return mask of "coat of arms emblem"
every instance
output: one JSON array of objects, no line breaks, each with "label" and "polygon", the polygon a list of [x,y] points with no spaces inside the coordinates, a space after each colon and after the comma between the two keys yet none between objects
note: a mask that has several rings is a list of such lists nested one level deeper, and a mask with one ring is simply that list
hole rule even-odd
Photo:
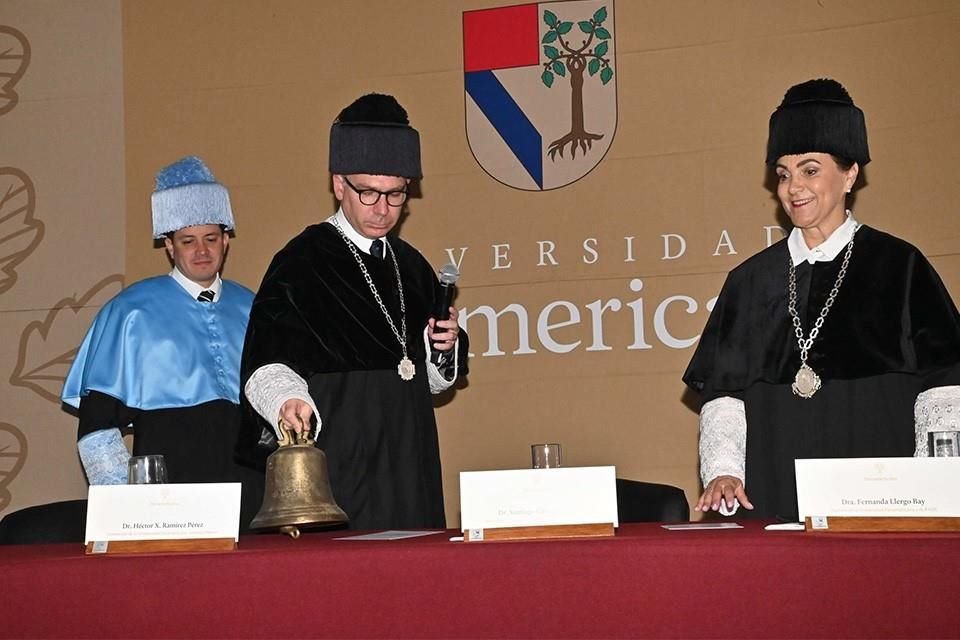
[{"label": "coat of arms emblem", "polygon": [[467,138],[474,157],[489,175],[508,186],[525,190],[546,190],[560,188],[581,178],[599,164],[611,145],[617,122],[613,0],[570,0],[470,11],[463,14],[465,103]]}]

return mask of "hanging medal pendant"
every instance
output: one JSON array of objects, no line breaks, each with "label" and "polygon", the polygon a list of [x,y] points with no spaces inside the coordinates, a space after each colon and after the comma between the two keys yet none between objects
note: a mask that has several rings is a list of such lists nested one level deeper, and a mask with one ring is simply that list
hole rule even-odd
[{"label": "hanging medal pendant", "polygon": [[803,364],[798,371],[792,386],[792,390],[794,394],[802,398],[809,399],[821,388],[821,378],[808,365]]},{"label": "hanging medal pendant", "polygon": [[399,363],[397,369],[399,375],[403,380],[408,381],[413,379],[415,375],[415,366],[411,360],[408,357],[404,356]]}]

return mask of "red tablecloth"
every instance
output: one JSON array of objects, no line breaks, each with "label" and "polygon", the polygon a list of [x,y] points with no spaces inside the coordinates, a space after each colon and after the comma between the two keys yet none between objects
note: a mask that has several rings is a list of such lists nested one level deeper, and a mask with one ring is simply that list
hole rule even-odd
[{"label": "red tablecloth", "polygon": [[141,556],[85,556],[79,545],[0,546],[0,577],[3,587],[0,637],[297,638],[301,637],[538,638],[707,637],[765,638],[776,637],[959,637],[957,586],[960,582],[960,534],[848,534],[763,531],[762,524],[747,522],[741,530],[667,531],[655,524],[622,525],[615,538],[559,541],[459,543],[448,541],[455,531],[399,541],[334,541],[345,533],[307,533],[297,541],[277,534],[241,538],[239,550],[224,553]]}]

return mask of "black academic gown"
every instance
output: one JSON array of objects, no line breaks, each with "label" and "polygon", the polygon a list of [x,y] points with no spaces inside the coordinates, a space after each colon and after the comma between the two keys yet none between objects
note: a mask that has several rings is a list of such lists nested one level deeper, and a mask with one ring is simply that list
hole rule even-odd
[{"label": "black academic gown", "polygon": [[[283,363],[306,380],[323,424],[316,445],[325,451],[333,494],[354,529],[432,528],[445,526],[440,459],[436,424],[425,364],[423,333],[438,293],[438,281],[431,266],[416,249],[395,236],[388,239],[400,269],[406,310],[407,352],[417,369],[413,380],[403,381],[396,371],[403,352],[345,242],[334,226],[325,223],[308,227],[275,256],[254,299],[241,366],[241,388],[257,368],[270,363]],[[272,429],[245,401],[245,413],[238,449],[239,455],[260,465],[276,445]],[[388,253],[383,260],[359,253],[398,330],[401,314],[394,264]],[[465,375],[467,347],[465,332],[460,332],[460,376]]]},{"label": "black academic gown", "polygon": [[[809,353],[808,364],[822,379],[823,386],[810,400],[795,396],[790,388],[800,364],[799,348],[788,309],[788,267],[790,258],[786,238],[749,259],[730,273],[683,379],[705,402],[725,395],[744,400],[747,424],[745,489],[759,516],[796,520],[797,510],[794,459],[804,458],[911,456],[915,450],[914,405],[918,393],[936,386],[960,384],[960,315],[935,270],[915,247],[886,233],[862,225],[856,233],[850,265],[836,300]],[[806,338],[836,280],[843,258],[843,251],[833,262],[803,263],[797,267],[798,312]]]}]

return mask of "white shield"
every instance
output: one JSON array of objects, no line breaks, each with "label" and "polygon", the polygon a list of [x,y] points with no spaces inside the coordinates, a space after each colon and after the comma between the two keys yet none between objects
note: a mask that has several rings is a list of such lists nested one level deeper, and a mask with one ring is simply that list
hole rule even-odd
[{"label": "white shield", "polygon": [[540,191],[559,188],[578,180],[600,163],[610,146],[616,131],[617,115],[613,0],[568,0],[464,12],[464,67],[466,128],[469,145],[480,166],[495,179],[517,189]]}]

